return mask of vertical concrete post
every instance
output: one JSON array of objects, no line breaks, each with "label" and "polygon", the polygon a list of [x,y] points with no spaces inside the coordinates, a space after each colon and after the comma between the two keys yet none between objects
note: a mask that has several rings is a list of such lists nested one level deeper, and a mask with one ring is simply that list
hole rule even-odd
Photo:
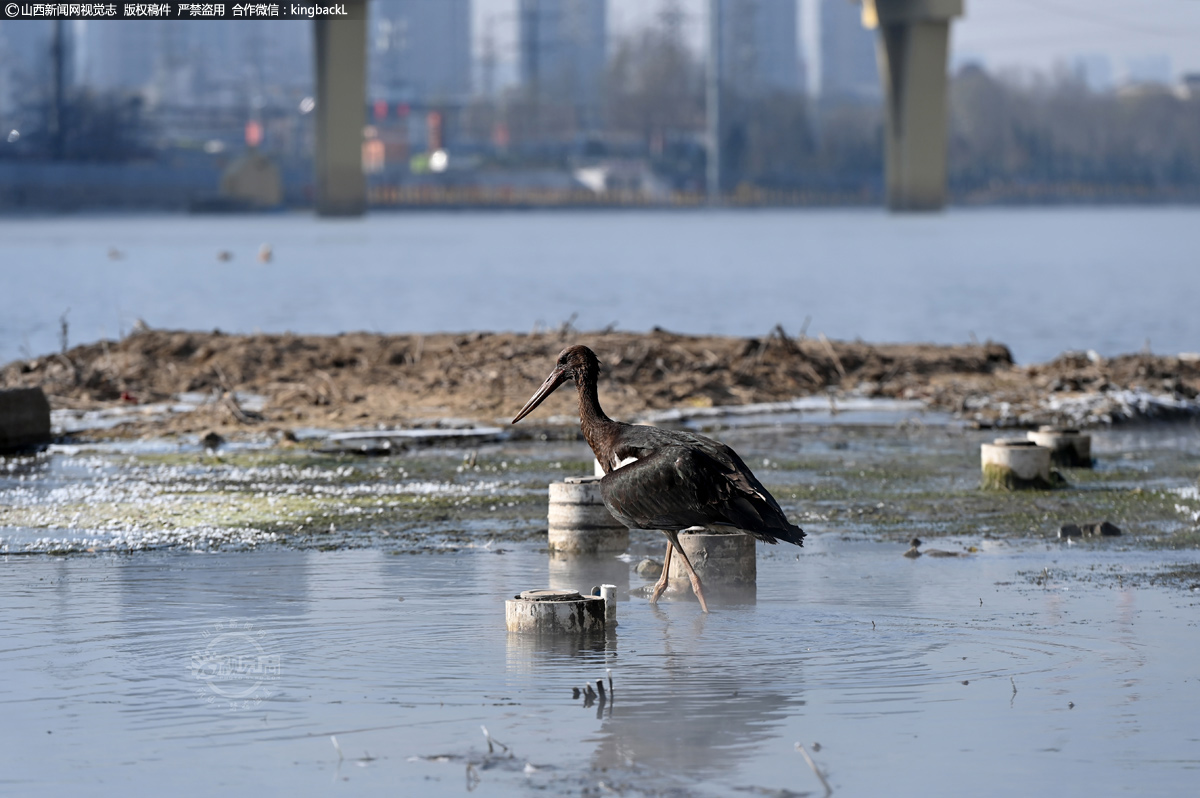
[{"label": "vertical concrete post", "polygon": [[364,214],[366,207],[366,182],[362,167],[362,146],[366,104],[367,0],[348,0],[346,6],[351,18],[314,20],[316,73],[316,151],[315,155],[316,183],[316,212],[323,216],[351,216]]},{"label": "vertical concrete post", "polygon": [[939,210],[945,205],[947,162],[947,60],[951,19],[963,13],[963,0],[863,0],[862,18],[865,27],[878,30],[878,60],[886,107],[885,155],[887,205],[893,211]]}]

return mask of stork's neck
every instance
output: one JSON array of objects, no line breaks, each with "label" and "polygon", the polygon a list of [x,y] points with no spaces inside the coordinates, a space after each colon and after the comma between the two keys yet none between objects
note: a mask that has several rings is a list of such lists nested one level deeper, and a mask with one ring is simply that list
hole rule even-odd
[{"label": "stork's neck", "polygon": [[612,433],[616,423],[606,416],[598,401],[598,389],[596,383],[589,379],[580,379],[576,384],[579,400],[579,411],[582,431],[590,447],[600,462],[606,465],[611,459]]}]

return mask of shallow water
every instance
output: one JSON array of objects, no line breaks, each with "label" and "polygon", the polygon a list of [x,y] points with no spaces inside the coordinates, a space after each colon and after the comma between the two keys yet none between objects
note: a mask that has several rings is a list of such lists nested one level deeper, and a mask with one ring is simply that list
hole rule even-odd
[{"label": "shallow water", "polygon": [[[838,794],[1014,795],[1027,794],[1182,795],[1193,790],[1200,767],[1200,691],[1196,691],[1198,593],[1069,581],[1030,582],[1020,574],[1055,566],[1083,570],[1112,561],[1102,548],[1061,550],[1034,543],[998,543],[967,559],[907,561],[895,546],[822,534],[804,548],[760,551],[757,601],[702,614],[692,601],[621,601],[615,635],[598,643],[544,642],[504,632],[503,600],[519,590],[551,584],[580,588],[611,574],[613,561],[552,571],[536,545],[442,556],[393,556],[378,550],[197,555],[181,553],[8,561],[0,571],[7,632],[0,642],[0,743],[8,756],[0,786],[5,795],[208,794],[232,784],[239,794],[321,794],[343,785],[359,794],[458,795],[467,790],[469,762],[481,795],[606,794],[718,795],[824,793],[793,745],[804,742]],[[264,673],[213,677],[202,665],[211,654],[263,656]],[[571,698],[571,687],[601,677],[611,667],[616,697],[602,709]],[[514,755],[488,756],[482,725]],[[1131,553],[1122,567],[1146,567],[1156,555]]]},{"label": "shallow water", "polygon": [[[94,215],[0,219],[0,277],[10,300],[0,318],[0,361],[58,351],[64,312],[72,345],[127,333],[139,318],[156,327],[332,334],[355,329],[383,332],[529,330],[537,324],[556,326],[576,314],[578,328],[647,330],[656,325],[680,332],[763,336],[778,322],[794,335],[811,315],[808,334],[881,342],[998,340],[1009,345],[1019,362],[1045,361],[1068,349],[1094,349],[1105,355],[1141,350],[1147,340],[1159,354],[1197,350],[1200,320],[1193,307],[1200,285],[1194,245],[1200,210],[1193,207],[1062,208],[953,209],[944,214],[896,216],[872,209],[663,212],[377,213],[355,221],[314,220],[309,214],[243,216]],[[270,265],[257,263],[256,252],[268,242],[276,253]],[[216,260],[221,249],[234,255],[227,263]]]},{"label": "shallow water", "polygon": [[[1095,432],[1096,471],[1072,471],[1069,490],[1023,495],[986,495],[978,489],[978,443],[992,434],[942,426],[751,425],[742,421],[712,430],[740,450],[810,535],[805,548],[759,546],[757,595],[706,615],[681,596],[653,607],[637,594],[636,561],[663,553],[661,535],[637,532],[625,558],[553,558],[544,550],[545,483],[588,466],[582,442],[494,444],[471,453],[431,450],[374,459],[236,448],[213,458],[189,443],[58,447],[41,457],[0,460],[0,514],[26,525],[0,529],[10,552],[115,547],[128,553],[1,555],[0,749],[6,752],[0,795],[89,795],[322,794],[342,788],[365,794],[522,796],[532,794],[718,796],[824,794],[793,744],[805,744],[839,795],[1189,794],[1200,770],[1200,702],[1195,665],[1200,653],[1200,549],[1195,548],[1200,431],[1188,424]],[[503,600],[522,590],[547,586],[587,589],[605,581],[619,588],[618,627],[607,639],[543,641],[506,633]],[[1125,526],[1125,537],[1065,545],[1051,539],[1059,522],[1104,517]],[[602,677],[611,668],[616,697],[601,708],[571,698],[571,688]],[[916,530],[935,548],[977,551],[968,557],[904,559],[904,541]],[[489,752],[481,726],[507,748]]]}]

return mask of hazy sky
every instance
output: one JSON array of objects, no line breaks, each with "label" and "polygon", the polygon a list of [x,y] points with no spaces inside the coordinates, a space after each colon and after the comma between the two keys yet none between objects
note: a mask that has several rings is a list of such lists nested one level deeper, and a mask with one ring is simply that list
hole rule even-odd
[{"label": "hazy sky", "polygon": [[[1070,63],[1080,56],[1103,55],[1110,57],[1114,79],[1121,79],[1130,60],[1167,57],[1175,77],[1184,72],[1200,72],[1200,0],[965,0],[966,15],[954,24],[952,35],[952,58],[980,60],[989,69],[1015,68],[1050,69],[1057,63]],[[485,19],[491,15],[501,60],[514,61],[516,0],[475,0],[477,46],[482,39]],[[663,4],[662,0],[609,0],[610,28],[615,35],[651,23]],[[690,39],[699,45],[704,35],[706,0],[677,0],[686,17],[685,28]],[[799,35],[809,58],[815,56],[817,0],[798,0],[801,6]]]}]

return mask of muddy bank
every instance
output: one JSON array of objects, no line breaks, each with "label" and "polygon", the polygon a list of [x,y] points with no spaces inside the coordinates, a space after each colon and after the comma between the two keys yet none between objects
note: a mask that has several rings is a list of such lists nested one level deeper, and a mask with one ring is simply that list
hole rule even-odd
[{"label": "muddy bank", "polygon": [[[1079,353],[1066,353],[1048,364],[1015,365],[1007,346],[990,342],[976,345],[872,344],[790,336],[780,327],[759,338],[681,335],[659,330],[648,333],[584,332],[568,328],[538,333],[395,335],[350,333],[334,336],[258,335],[142,330],[123,339],[79,346],[62,353],[11,363],[0,369],[0,387],[42,386],[55,409],[92,410],[153,405],[190,393],[198,406],[163,417],[133,418],[102,434],[113,436],[205,432],[262,432],[312,426],[331,428],[428,425],[449,418],[492,423],[509,419],[544,378],[559,350],[573,342],[591,345],[604,363],[600,396],[613,417],[631,419],[654,410],[752,404],[816,395],[915,399],[983,426],[1016,426],[1049,423],[1087,425],[1194,414],[1200,407],[1200,358],[1129,354],[1110,359]],[[574,413],[573,396],[562,390],[544,405],[543,418]],[[263,398],[252,406],[234,399],[238,394]]]}]

